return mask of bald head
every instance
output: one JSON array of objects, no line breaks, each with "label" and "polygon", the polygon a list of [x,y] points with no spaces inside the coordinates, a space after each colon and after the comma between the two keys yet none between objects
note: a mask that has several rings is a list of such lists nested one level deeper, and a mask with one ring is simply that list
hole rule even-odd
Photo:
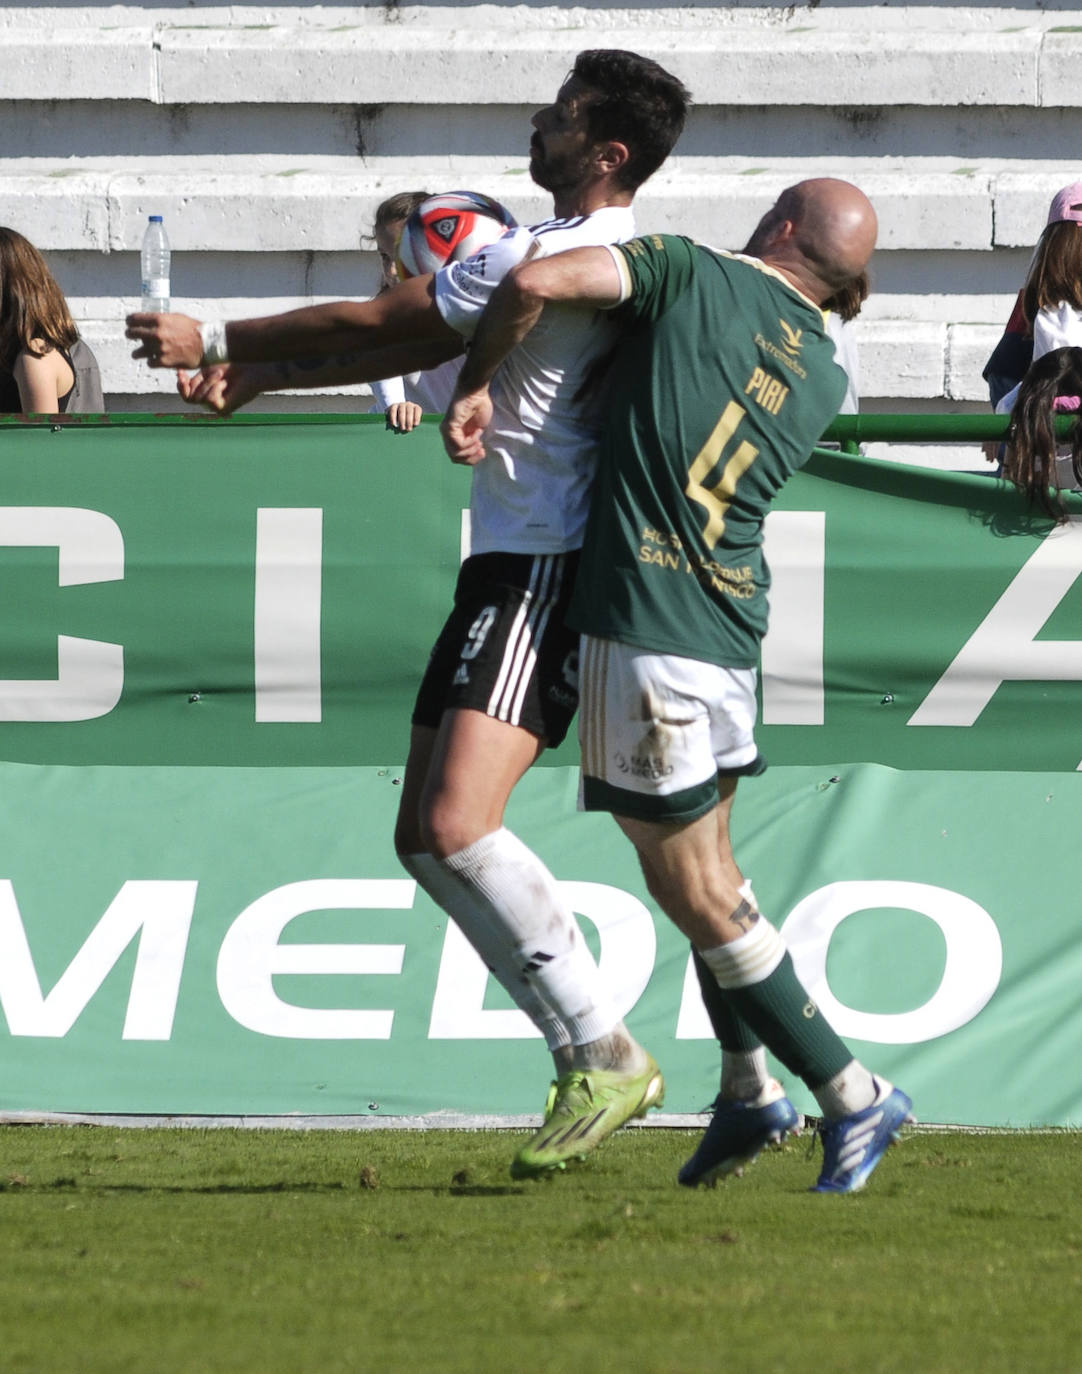
[{"label": "bald head", "polygon": [[835,178],[808,179],[785,190],[757,226],[745,250],[789,275],[804,293],[821,302],[863,272],[874,249],[877,232],[877,217],[869,200],[856,186]]}]

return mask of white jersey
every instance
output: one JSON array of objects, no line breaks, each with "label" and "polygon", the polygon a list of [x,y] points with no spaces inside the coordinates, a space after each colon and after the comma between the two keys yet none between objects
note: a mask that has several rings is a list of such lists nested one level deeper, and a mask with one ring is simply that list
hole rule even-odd
[{"label": "white jersey", "polygon": [[835,360],[845,373],[847,378],[846,392],[839,410],[839,414],[859,414],[859,356],[852,322],[845,321],[833,310],[826,315],[826,327],[835,347]]},{"label": "white jersey", "polygon": [[375,410],[382,414],[393,404],[404,401],[410,401],[420,405],[425,414],[444,414],[452,396],[463,361],[462,357],[456,357],[434,368],[372,383],[373,394],[376,400]]},{"label": "white jersey", "polygon": [[[504,361],[492,383],[493,420],[485,436],[486,458],[473,468],[471,495],[471,552],[563,553],[581,546],[596,463],[601,414],[595,398],[575,399],[593,364],[609,352],[617,340],[616,327],[607,313],[570,306],[548,305],[527,338]],[[472,337],[485,305],[497,283],[536,243],[541,257],[574,248],[627,242],[635,233],[631,207],[605,207],[589,215],[552,220],[514,230],[467,261],[453,264],[436,275],[435,302],[446,322],[467,339]]]}]

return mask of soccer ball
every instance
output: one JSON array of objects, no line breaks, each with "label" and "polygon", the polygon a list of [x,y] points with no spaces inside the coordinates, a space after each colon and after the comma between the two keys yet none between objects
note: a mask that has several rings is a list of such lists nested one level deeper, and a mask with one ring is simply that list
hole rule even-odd
[{"label": "soccer ball", "polygon": [[436,272],[449,263],[464,260],[499,238],[517,223],[505,207],[493,199],[475,192],[459,191],[429,197],[410,215],[405,224],[397,247],[397,268],[401,279]]}]

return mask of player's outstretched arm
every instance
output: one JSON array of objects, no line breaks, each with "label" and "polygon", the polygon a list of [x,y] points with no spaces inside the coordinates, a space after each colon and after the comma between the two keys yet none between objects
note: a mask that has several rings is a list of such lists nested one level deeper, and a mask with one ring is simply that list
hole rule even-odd
[{"label": "player's outstretched arm", "polygon": [[230,414],[265,392],[325,388],[379,380],[409,371],[430,369],[462,352],[462,339],[452,332],[450,338],[434,342],[419,342],[333,357],[259,363],[229,363],[208,365],[190,377],[186,372],[178,375],[178,391],[189,403],[206,407],[222,414]]},{"label": "player's outstretched arm", "polygon": [[200,321],[179,313],[136,312],[126,317],[126,336],[138,344],[131,354],[134,359],[145,359],[150,367],[189,368],[198,367],[203,355],[204,347],[200,331]]},{"label": "player's outstretched arm", "polygon": [[[138,343],[132,357],[145,359],[151,367],[194,368],[202,363],[278,361],[343,354],[407,343],[459,340],[459,336],[444,321],[435,303],[432,276],[412,278],[366,302],[344,301],[303,308],[278,315],[245,320],[202,322],[181,314],[134,313],[126,318],[126,336]],[[402,370],[413,371],[427,364],[414,364]],[[212,347],[207,347],[207,335],[212,336]]]}]

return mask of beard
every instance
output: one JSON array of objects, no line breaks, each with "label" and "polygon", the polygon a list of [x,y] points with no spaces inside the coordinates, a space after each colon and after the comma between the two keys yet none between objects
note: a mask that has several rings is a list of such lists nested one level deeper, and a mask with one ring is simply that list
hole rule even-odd
[{"label": "beard", "polygon": [[532,154],[529,166],[530,177],[537,185],[555,195],[562,192],[576,188],[582,184],[590,165],[590,157],[586,151],[554,153],[547,154],[540,140],[531,140]]}]

